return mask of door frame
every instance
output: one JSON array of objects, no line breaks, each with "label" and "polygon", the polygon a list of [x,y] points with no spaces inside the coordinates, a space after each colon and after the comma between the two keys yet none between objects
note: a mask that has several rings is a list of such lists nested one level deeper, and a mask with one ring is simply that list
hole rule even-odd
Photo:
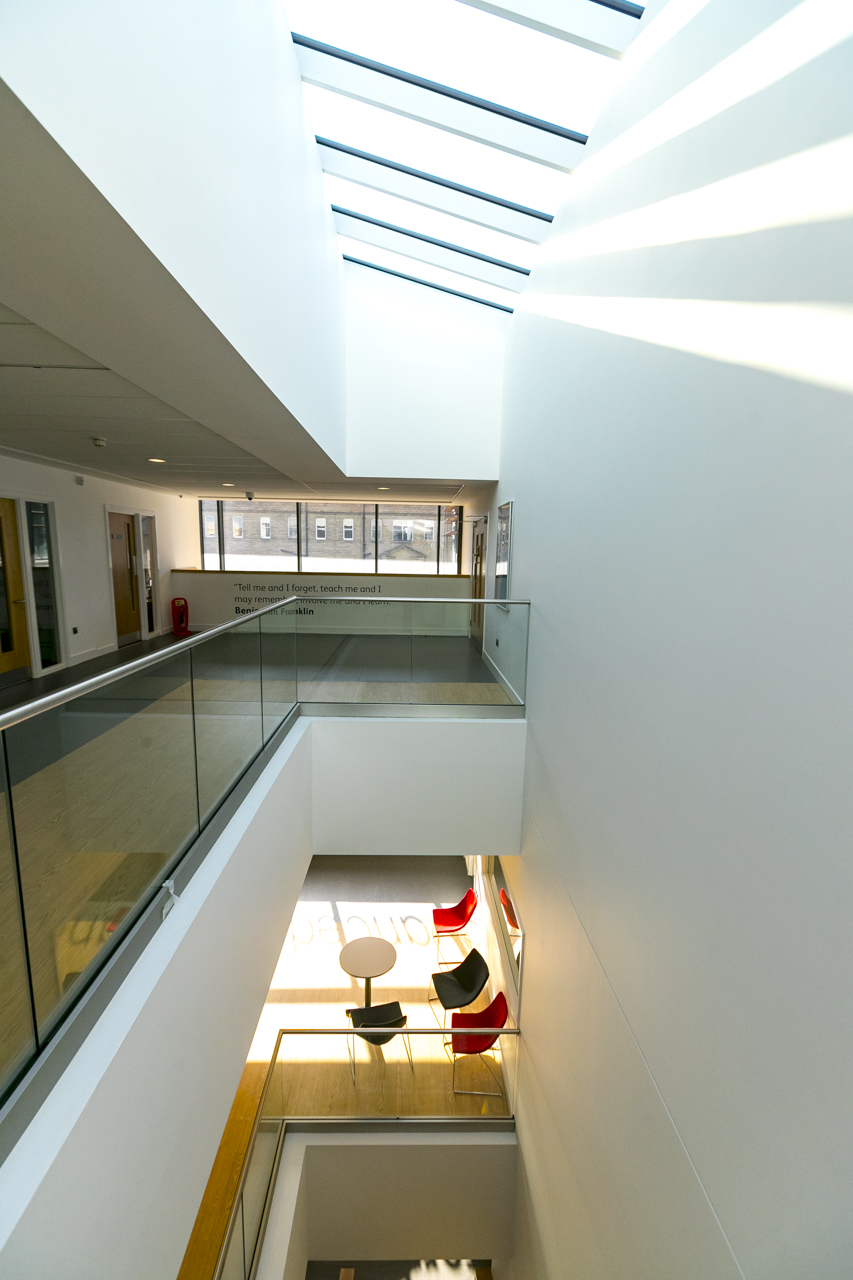
[{"label": "door frame", "polygon": [[[118,503],[103,503],[103,514],[107,557],[106,566],[108,597],[112,605],[112,622],[116,626],[116,607],[112,571],[112,555],[109,522],[110,512],[133,518],[136,547],[134,570],[140,621],[140,639],[144,641],[162,633],[160,622],[158,537],[156,521],[156,513],[153,509],[132,507]],[[142,516],[149,516],[155,519],[152,559],[154,590],[154,629],[149,631],[147,620],[147,612],[143,607],[145,599],[144,577],[142,569]],[[118,650],[117,630],[113,649]]]},{"label": "door frame", "polygon": [[14,501],[18,525],[19,545],[32,678],[40,678],[45,672],[41,662],[31,555],[26,517],[26,502],[41,502],[47,510],[50,542],[54,558],[54,583],[56,600],[57,622],[61,644],[61,660],[47,669],[49,675],[68,666],[69,643],[62,585],[63,580],[60,547],[54,500],[42,495],[0,489],[0,497]]},{"label": "door frame", "polygon": [[[477,533],[476,526],[481,521],[484,525],[485,536],[483,562],[483,592],[482,601],[487,598],[489,544],[489,514],[485,513],[474,517],[472,521],[471,556],[469,572],[470,594],[473,601],[474,597],[474,574],[476,537]],[[485,605],[483,604],[483,634],[483,647],[485,647]],[[469,622],[469,638],[473,638],[473,621],[472,618]],[[476,606],[472,604],[471,608],[473,616],[473,610]]]}]

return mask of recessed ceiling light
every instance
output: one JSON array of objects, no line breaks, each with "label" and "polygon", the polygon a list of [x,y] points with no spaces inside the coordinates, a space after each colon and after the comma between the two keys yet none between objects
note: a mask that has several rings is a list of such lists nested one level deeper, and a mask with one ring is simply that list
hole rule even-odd
[{"label": "recessed ceiling light", "polygon": [[152,463],[165,463],[165,459],[152,457],[147,460]]},{"label": "recessed ceiling light", "polygon": [[380,490],[389,490],[391,486],[378,486],[379,491]]},{"label": "recessed ceiling light", "polygon": [[228,482],[223,482],[222,487],[235,487],[234,483]]}]

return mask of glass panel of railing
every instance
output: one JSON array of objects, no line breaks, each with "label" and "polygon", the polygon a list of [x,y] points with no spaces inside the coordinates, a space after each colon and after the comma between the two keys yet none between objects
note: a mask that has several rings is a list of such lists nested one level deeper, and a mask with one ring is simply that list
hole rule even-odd
[{"label": "glass panel of railing", "polygon": [[281,1084],[264,1113],[272,1114],[271,1107],[278,1103],[282,1118],[457,1117],[508,1117],[512,1115],[511,1067],[514,1062],[514,1032],[493,1029],[485,1034],[442,1031],[373,1029],[287,1031],[282,1037],[275,1065]]},{"label": "glass panel of railing", "polygon": [[166,660],[9,728],[5,734],[35,1003],[40,1032],[48,1028],[71,1000],[102,951],[122,930],[122,923],[171,862],[198,834],[189,656],[184,654]]},{"label": "glass panel of railing", "polygon": [[501,688],[506,702],[515,705],[524,705],[526,697],[526,684],[529,614],[529,605],[525,603],[514,603],[504,604],[490,603],[483,606],[484,620],[482,658],[485,664]]},{"label": "glass panel of railing", "polygon": [[412,603],[407,601],[384,601],[372,596],[355,600],[328,600],[311,598],[301,603],[297,617],[298,631],[299,696],[301,702],[348,703],[412,703]]},{"label": "glass panel of railing", "polygon": [[529,607],[526,603],[501,605],[439,599],[405,600],[370,598],[326,600],[312,597],[298,602],[298,695],[301,702],[516,706],[524,702]]},{"label": "glass panel of railing", "polygon": [[263,736],[266,743],[279,727],[296,703],[296,624],[295,607],[290,607],[262,615],[260,619],[260,630],[263,707]]},{"label": "glass panel of railing", "polygon": [[198,768],[199,808],[202,824],[208,819],[263,745],[260,636],[259,619],[252,619],[226,633],[216,636],[192,649],[192,676]]},{"label": "glass panel of railing", "polygon": [[244,1259],[244,1244],[243,1211],[242,1196],[238,1200],[231,1232],[223,1262],[217,1276],[217,1280],[247,1280],[247,1274]]},{"label": "glass panel of railing", "polygon": [[413,702],[418,704],[479,705],[503,701],[501,690],[470,634],[471,605],[466,601],[423,600],[413,604]]},{"label": "glass panel of railing", "polygon": [[11,843],[8,805],[5,787],[5,768],[3,760],[3,744],[0,742],[0,1092],[35,1050],[35,1042],[21,922],[17,878]]},{"label": "glass panel of railing", "polygon": [[261,1120],[248,1158],[249,1162],[244,1180],[242,1197],[245,1269],[250,1273],[257,1247],[263,1215],[275,1163],[276,1155],[281,1134],[282,1120]]}]

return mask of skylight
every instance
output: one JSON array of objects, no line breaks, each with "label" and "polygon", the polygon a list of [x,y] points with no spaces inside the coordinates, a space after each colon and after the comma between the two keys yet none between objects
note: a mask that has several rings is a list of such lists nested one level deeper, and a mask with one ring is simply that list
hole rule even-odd
[{"label": "skylight", "polygon": [[293,30],[314,39],[508,107],[564,126],[588,134],[618,72],[618,63],[609,58],[451,0],[371,0],[288,0],[286,8]]},{"label": "skylight", "polygon": [[535,247],[544,237],[595,120],[619,73],[618,59],[639,28],[637,7],[619,0],[566,0],[558,8],[560,27],[554,25],[555,6],[542,0],[505,0],[498,16],[471,0],[325,0],[285,0],[303,77],[307,115],[318,145],[344,257],[509,309],[525,282]]}]

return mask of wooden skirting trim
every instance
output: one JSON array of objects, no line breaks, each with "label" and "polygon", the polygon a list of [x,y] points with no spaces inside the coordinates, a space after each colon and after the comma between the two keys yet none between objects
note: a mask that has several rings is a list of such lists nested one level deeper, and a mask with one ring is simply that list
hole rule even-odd
[{"label": "wooden skirting trim", "polygon": [[178,1280],[212,1280],[225,1237],[241,1176],[267,1070],[266,1063],[247,1063],[239,1084],[178,1276]]}]

